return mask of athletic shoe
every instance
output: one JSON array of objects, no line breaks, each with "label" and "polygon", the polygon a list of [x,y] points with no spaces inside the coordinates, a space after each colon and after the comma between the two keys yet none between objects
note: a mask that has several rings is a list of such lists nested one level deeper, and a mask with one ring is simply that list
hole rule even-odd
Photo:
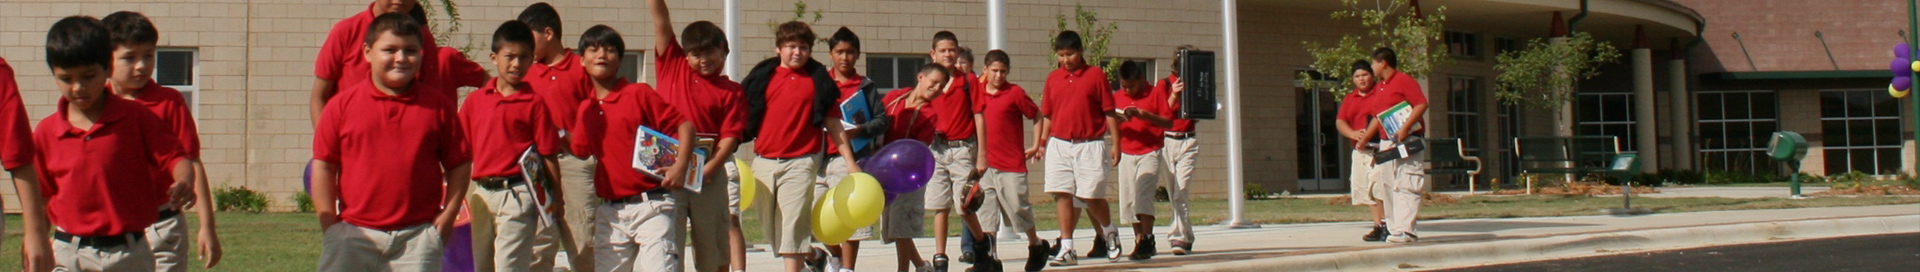
[{"label": "athletic shoe", "polygon": [[1384,241],[1387,237],[1388,232],[1385,227],[1380,225],[1377,225],[1373,227],[1372,231],[1367,234],[1363,237],[1363,241],[1370,242],[1377,242]]},{"label": "athletic shoe", "polygon": [[[1109,254],[1107,246],[1108,242],[1105,235],[1096,235],[1093,243],[1093,247],[1087,256],[1087,258],[1091,259],[1106,258]],[[1112,254],[1118,254],[1117,252]]]},{"label": "athletic shoe", "polygon": [[1190,242],[1179,240],[1171,240],[1170,245],[1173,255],[1186,255],[1192,253],[1191,244]]},{"label": "athletic shoe", "polygon": [[1045,268],[1047,258],[1050,254],[1052,247],[1046,242],[1044,241],[1038,244],[1030,245],[1028,248],[1029,251],[1028,258],[1024,271],[1040,271]]},{"label": "athletic shoe", "polygon": [[1120,252],[1122,252],[1122,248],[1118,242],[1118,234],[1117,231],[1111,232],[1105,234],[1106,240],[1108,241],[1107,246],[1109,247],[1107,257],[1110,262],[1118,262],[1120,258]]},{"label": "athletic shoe", "polygon": [[1150,259],[1157,254],[1157,250],[1156,241],[1154,240],[1152,235],[1147,235],[1136,243],[1135,250],[1129,255],[1129,259],[1135,261],[1146,260]]},{"label": "athletic shoe", "polygon": [[1049,261],[1049,265],[1054,266],[1072,266],[1077,265],[1077,257],[1073,249],[1063,248]]},{"label": "athletic shoe", "polygon": [[961,256],[958,262],[973,264],[971,263],[975,263],[975,256],[973,252],[969,251],[963,251]]},{"label": "athletic shoe", "polygon": [[1410,243],[1415,242],[1418,240],[1417,236],[1410,234],[1393,234],[1386,239],[1387,242],[1394,243]]},{"label": "athletic shoe", "polygon": [[948,264],[949,258],[944,254],[936,254],[931,261],[933,264],[933,270],[936,272],[948,272]]}]

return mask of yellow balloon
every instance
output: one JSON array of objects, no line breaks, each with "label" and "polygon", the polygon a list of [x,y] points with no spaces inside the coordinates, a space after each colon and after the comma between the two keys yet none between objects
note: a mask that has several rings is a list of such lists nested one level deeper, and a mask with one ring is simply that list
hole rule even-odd
[{"label": "yellow balloon", "polygon": [[842,215],[842,219],[846,219],[849,226],[860,228],[873,225],[878,222],[886,204],[884,190],[873,176],[863,173],[855,173],[847,176],[836,186],[830,190],[829,195],[834,196],[836,204],[842,204],[842,207],[832,207],[837,214]]},{"label": "yellow balloon", "polygon": [[815,238],[824,244],[831,245],[836,245],[844,242],[854,233],[853,228],[848,227],[832,206],[837,205],[832,197],[828,197],[824,195],[815,203],[813,211],[813,232]]},{"label": "yellow balloon", "polygon": [[1910,90],[1898,90],[1893,86],[1889,84],[1889,93],[1892,97],[1897,98],[1904,98],[1908,94]]},{"label": "yellow balloon", "polygon": [[1914,71],[1920,71],[1920,61],[1914,61],[1911,65],[1912,68],[1916,70]]},{"label": "yellow balloon", "polygon": [[741,159],[736,158],[734,162],[739,172],[738,175],[739,177],[741,201],[739,209],[745,211],[753,205],[755,198],[759,186],[748,163]]}]

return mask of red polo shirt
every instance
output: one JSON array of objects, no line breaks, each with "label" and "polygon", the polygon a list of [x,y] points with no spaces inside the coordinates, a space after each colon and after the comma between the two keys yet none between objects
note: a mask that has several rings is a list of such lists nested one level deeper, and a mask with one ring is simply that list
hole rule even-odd
[{"label": "red polo shirt", "polygon": [[943,139],[950,140],[972,139],[975,135],[975,126],[972,113],[974,111],[973,100],[975,96],[975,92],[981,88],[978,77],[969,73],[956,72],[945,93],[937,95],[933,100],[934,110],[939,113],[936,118],[938,135]]},{"label": "red polo shirt", "polygon": [[[337,22],[329,33],[314,62],[314,74],[317,78],[335,82],[338,89],[344,90],[348,86],[356,86],[370,78],[370,67],[363,57],[363,50],[365,43],[365,31],[376,16],[372,10],[372,4],[368,3],[368,9]],[[421,27],[422,48],[428,52],[433,52],[438,47],[428,27]],[[422,63],[435,63],[436,54],[426,54]]]},{"label": "red polo shirt", "polygon": [[980,93],[980,100],[976,101],[976,113],[980,114],[985,126],[985,135],[986,161],[989,167],[1005,172],[1023,173],[1027,172],[1024,139],[1027,135],[1025,123],[1027,119],[1036,119],[1039,113],[1038,108],[1023,88],[1015,84],[1009,83],[993,92],[984,91]]},{"label": "red polo shirt", "polygon": [[1050,117],[1049,137],[1067,140],[1099,140],[1106,132],[1106,115],[1114,110],[1114,101],[1104,73],[1096,67],[1088,66],[1076,71],[1057,69],[1050,73],[1046,81],[1041,108],[1042,115]]},{"label": "red polo shirt", "polygon": [[742,86],[723,75],[705,76],[699,75],[688,63],[686,59],[687,53],[676,43],[655,53],[656,79],[660,97],[695,125],[696,134],[702,138],[741,138],[744,134],[747,110]]},{"label": "red polo shirt", "polygon": [[551,113],[552,124],[563,131],[574,127],[577,108],[581,102],[592,97],[593,87],[580,62],[580,56],[567,49],[567,52],[559,62],[553,65],[549,65],[543,62],[535,62],[524,77],[525,82],[532,87],[533,92],[542,96],[542,100]]},{"label": "red polo shirt", "polygon": [[0,58],[0,131],[0,149],[0,168],[12,169],[31,164],[36,154],[33,144],[32,132],[23,103],[21,99],[13,69],[4,58]]},{"label": "red polo shirt", "polygon": [[[819,153],[825,134],[824,128],[810,123],[813,118],[816,92],[810,71],[794,70],[781,66],[776,67],[767,89],[767,109],[754,148],[758,156],[769,158],[794,158]],[[827,107],[829,119],[837,119],[841,113],[837,105]]]},{"label": "red polo shirt", "polygon": [[1363,94],[1359,89],[1348,93],[1340,102],[1340,106],[1336,114],[1336,119],[1344,121],[1349,125],[1351,129],[1358,131],[1364,131],[1372,121],[1376,114],[1385,108],[1373,108],[1376,106],[1367,102],[1368,98],[1372,97],[1371,95]]},{"label": "red polo shirt", "polygon": [[[1376,85],[1375,89],[1371,94],[1375,96],[1367,100],[1375,106],[1372,113],[1376,114],[1402,102],[1407,102],[1410,106],[1427,105],[1427,99],[1416,79],[1398,71],[1394,71]],[[1423,135],[1425,131],[1424,126],[1420,126],[1409,132],[1409,135]],[[1394,132],[1382,129],[1379,136],[1383,138],[1391,138]]]},{"label": "red polo shirt", "polygon": [[[184,159],[177,137],[160,119],[137,103],[121,99],[102,96],[102,113],[91,128],[75,128],[67,119],[69,104],[64,98],[59,100],[56,112],[41,121],[34,131],[33,142],[37,150],[38,174],[41,179],[41,195],[46,198],[51,223],[68,233],[81,236],[108,236],[143,230],[157,220],[156,207],[166,202],[166,188],[172,183],[170,175],[157,174],[171,171],[174,164]],[[154,180],[164,176],[170,180]]]},{"label": "red polo shirt", "polygon": [[604,199],[616,199],[629,197],[660,187],[660,181],[633,168],[631,162],[640,125],[671,135],[677,133],[680,125],[686,122],[679,113],[666,103],[646,84],[623,83],[603,98],[583,101],[579,107],[576,125],[568,139],[576,152],[600,156],[600,165],[595,170],[594,186],[597,196]]},{"label": "red polo shirt", "polygon": [[[1160,149],[1164,146],[1164,128],[1155,126],[1143,118],[1130,118],[1120,124],[1118,131],[1119,147],[1121,152],[1132,155],[1144,155]],[[1112,95],[1116,110],[1134,107],[1146,112],[1165,117],[1171,115],[1166,97],[1150,90],[1144,90],[1138,95],[1128,95],[1125,90],[1117,91]]]},{"label": "red polo shirt", "polygon": [[487,177],[517,177],[522,174],[519,164],[521,156],[530,146],[543,156],[554,156],[559,148],[558,128],[552,124],[551,113],[538,95],[524,82],[514,87],[519,91],[511,95],[505,95],[499,92],[494,81],[469,95],[462,105],[459,116],[469,136],[473,154],[472,177],[476,179]]},{"label": "red polo shirt", "polygon": [[886,138],[887,142],[911,139],[920,141],[924,143],[930,143],[934,137],[934,127],[935,123],[934,114],[930,107],[931,103],[924,104],[919,107],[908,108],[902,97],[913,91],[913,88],[903,88],[889,92],[882,101],[886,104],[886,114],[891,118],[890,125]]},{"label": "red polo shirt", "polygon": [[[836,81],[836,87],[839,88],[841,94],[837,102],[844,103],[854,95],[861,91],[859,88],[866,79],[865,76],[855,75],[850,78]],[[831,141],[822,141],[825,142],[823,151],[832,154],[837,154],[837,146]],[[833,106],[836,110],[840,106],[837,104]]]},{"label": "red polo shirt", "polygon": [[443,193],[444,170],[470,162],[471,155],[465,134],[456,115],[455,103],[450,97],[429,93],[434,87],[418,83],[401,95],[388,95],[378,91],[370,80],[347,88],[326,106],[315,132],[313,148],[314,159],[340,166],[339,195],[341,221],[359,226],[382,230],[395,230],[431,222],[439,212]]},{"label": "red polo shirt", "polygon": [[165,87],[149,79],[147,84],[139,91],[134,100],[161,119],[170,130],[176,135],[183,150],[183,155],[190,159],[200,159],[201,145],[197,130],[197,124],[183,96],[177,89]]},{"label": "red polo shirt", "polygon": [[479,64],[471,60],[463,53],[452,47],[439,47],[432,52],[437,62],[426,66],[428,72],[424,74],[424,82],[428,82],[432,86],[440,87],[438,91],[450,97],[458,99],[458,89],[464,87],[481,87],[492,83],[486,69]]},{"label": "red polo shirt", "polygon": [[[1157,82],[1152,91],[1166,98],[1172,98],[1172,82],[1180,78],[1176,75],[1169,75],[1168,77]],[[1190,119],[1183,119],[1173,119],[1172,128],[1165,130],[1169,132],[1185,132],[1189,133],[1194,132],[1194,121]],[[1182,106],[1177,103],[1172,103],[1169,107],[1169,113],[1177,113]],[[1173,114],[1166,115],[1172,119]]]}]

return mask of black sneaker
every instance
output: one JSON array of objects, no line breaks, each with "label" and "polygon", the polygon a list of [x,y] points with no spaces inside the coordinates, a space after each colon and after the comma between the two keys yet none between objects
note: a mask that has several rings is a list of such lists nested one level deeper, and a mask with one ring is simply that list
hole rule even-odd
[{"label": "black sneaker", "polygon": [[1028,248],[1029,253],[1026,265],[1024,271],[1040,271],[1045,268],[1047,259],[1051,255],[1053,254],[1053,248],[1046,242],[1044,241],[1038,244],[1030,245]]},{"label": "black sneaker", "polygon": [[1156,240],[1154,240],[1152,235],[1147,235],[1136,243],[1135,250],[1128,256],[1130,260],[1138,261],[1151,259],[1157,252]]},{"label": "black sneaker", "polygon": [[993,235],[990,234],[977,237],[979,239],[975,241],[975,245],[972,251],[966,253],[976,257],[975,262],[976,265],[982,262],[988,262],[997,261],[997,258],[993,255],[995,244]]},{"label": "black sneaker", "polygon": [[937,272],[947,272],[949,267],[948,265],[949,259],[945,254],[936,254],[931,261],[933,264],[933,270]]},{"label": "black sneaker", "polygon": [[[1088,253],[1087,258],[1092,259],[1107,258],[1109,254],[1108,249],[1108,242],[1105,238],[1105,235],[1096,235],[1093,244],[1092,250]],[[1118,254],[1117,252],[1112,254]]]},{"label": "black sneaker", "polygon": [[805,262],[804,266],[806,266],[807,270],[814,272],[837,272],[835,271],[827,271],[827,259],[832,257],[823,249],[818,247],[814,247],[809,257]]},{"label": "black sneaker", "polygon": [[1372,231],[1367,234],[1363,236],[1363,241],[1370,242],[1379,242],[1383,241],[1388,237],[1386,227],[1377,225],[1373,227]]},{"label": "black sneaker", "polygon": [[969,251],[964,251],[958,262],[973,264],[971,263],[975,263],[975,256],[973,252]]}]

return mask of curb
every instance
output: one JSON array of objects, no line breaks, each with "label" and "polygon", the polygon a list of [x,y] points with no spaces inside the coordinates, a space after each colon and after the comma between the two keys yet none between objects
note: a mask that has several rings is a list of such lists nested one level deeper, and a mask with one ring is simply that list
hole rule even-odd
[{"label": "curb", "polygon": [[1319,254],[1313,254],[1168,268],[1157,271],[1328,271],[1337,270],[1360,271],[1421,270],[1544,260],[1626,252],[1688,248],[1724,245],[1879,234],[1920,232],[1920,215],[1889,216],[1814,219],[1787,221],[1746,223],[1634,230],[1615,232],[1578,234],[1425,245],[1404,246]]}]

